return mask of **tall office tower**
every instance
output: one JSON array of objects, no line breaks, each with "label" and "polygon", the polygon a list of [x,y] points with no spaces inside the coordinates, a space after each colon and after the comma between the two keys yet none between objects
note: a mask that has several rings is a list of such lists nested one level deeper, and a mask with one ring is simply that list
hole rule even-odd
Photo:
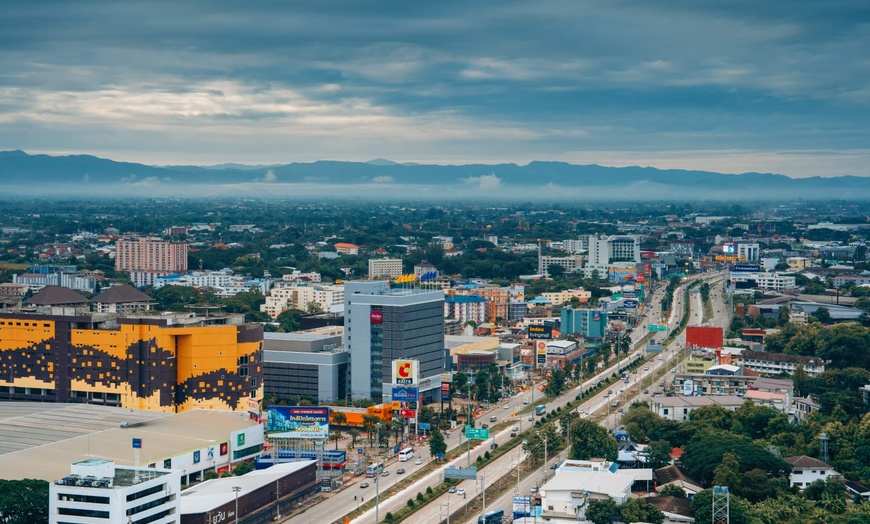
[{"label": "tall office tower", "polygon": [[351,357],[351,390],[353,398],[370,398],[379,402],[392,400],[390,387],[393,360],[410,359],[419,361],[419,388],[425,398],[435,400],[440,390],[440,377],[445,364],[444,319],[444,291],[404,288],[392,288],[388,281],[352,281],[345,283],[345,320],[344,345]]}]

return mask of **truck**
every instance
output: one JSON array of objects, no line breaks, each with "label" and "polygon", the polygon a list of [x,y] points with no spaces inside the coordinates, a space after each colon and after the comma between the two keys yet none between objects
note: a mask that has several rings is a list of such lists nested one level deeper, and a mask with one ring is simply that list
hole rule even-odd
[{"label": "truck", "polygon": [[542,415],[546,413],[546,406],[544,405],[540,405],[536,407],[535,411],[535,415],[539,415],[538,416]]}]

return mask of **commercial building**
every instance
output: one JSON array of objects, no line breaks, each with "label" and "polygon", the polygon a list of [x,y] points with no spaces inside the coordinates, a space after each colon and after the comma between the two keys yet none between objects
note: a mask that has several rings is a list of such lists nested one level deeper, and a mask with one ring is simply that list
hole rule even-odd
[{"label": "commercial building", "polygon": [[[75,298],[59,297],[40,306],[36,313],[4,311],[0,315],[0,400],[24,400],[50,402],[82,402],[172,412],[197,408],[247,411],[251,400],[257,402],[262,398],[263,388],[260,361],[263,332],[260,324],[245,324],[243,315],[216,315],[202,318],[191,313],[133,314],[122,316],[89,312],[84,304],[62,304]],[[32,298],[39,304],[41,296],[59,290],[76,293],[66,288],[47,288]]]},{"label": "commercial building", "polygon": [[323,312],[330,312],[336,307],[343,306],[344,294],[344,285],[318,285],[302,284],[284,285],[284,282],[278,282],[266,298],[265,303],[260,306],[260,311],[269,314],[272,319],[276,318],[284,311],[290,309],[296,309],[304,311],[319,310]]},{"label": "commercial building", "polygon": [[790,375],[796,371],[798,367],[802,367],[807,374],[812,377],[818,376],[825,371],[826,365],[825,360],[815,357],[754,351],[746,350],[732,357],[738,364],[756,372],[771,375]]},{"label": "commercial building", "polygon": [[287,515],[292,509],[296,509],[308,497],[318,491],[317,470],[316,461],[309,460],[278,464],[267,469],[257,470],[238,477],[212,479],[185,490],[181,500],[181,515],[180,524],[189,524],[247,522],[267,522],[278,520],[278,515]]},{"label": "commercial building", "polygon": [[539,256],[538,273],[543,275],[548,278],[550,276],[549,269],[552,266],[558,266],[562,267],[565,273],[571,273],[576,272],[583,267],[583,256],[579,255],[571,255],[563,257],[543,256]]},{"label": "commercial building", "polygon": [[[31,478],[53,481],[69,475],[69,464],[95,458],[110,460],[119,466],[136,467],[148,471],[155,469],[179,470],[182,484],[201,480],[207,471],[219,473],[232,469],[238,462],[256,457],[263,450],[264,438],[263,427],[247,413],[195,410],[178,413],[171,413],[82,404],[0,402],[0,478],[11,480]],[[131,445],[131,438],[142,439],[137,463]]]},{"label": "commercial building", "polygon": [[264,389],[265,398],[273,397],[286,401],[306,395],[317,402],[331,402],[348,397],[349,381],[350,354],[342,348],[342,335],[326,335],[306,333],[264,333],[263,367]]},{"label": "commercial building", "polygon": [[119,285],[117,286],[112,286],[91,299],[94,311],[98,313],[129,314],[148,311],[155,302],[152,298],[133,287],[128,285]]},{"label": "commercial building", "polygon": [[589,461],[566,461],[556,470],[553,478],[541,487],[542,505],[542,517],[547,518],[569,518],[585,521],[587,509],[590,501],[612,499],[618,506],[629,500],[633,483],[640,470],[621,470],[610,468],[610,464],[599,459],[594,459]]},{"label": "commercial building", "polygon": [[115,463],[109,460],[89,459],[72,464],[70,470],[71,474],[49,484],[49,524],[67,524],[91,522],[173,524],[180,522],[180,472],[176,470],[156,469],[139,470],[127,467],[116,467]]},{"label": "commercial building", "polygon": [[638,237],[631,235],[616,235],[602,237],[594,236],[590,236],[587,249],[588,255],[587,266],[593,268],[606,269],[619,262],[635,264],[641,262],[640,251],[640,243]]},{"label": "commercial building", "polygon": [[402,267],[402,259],[384,258],[378,259],[369,259],[368,264],[368,279],[378,279],[382,278],[393,279],[403,275]]},{"label": "commercial building", "polygon": [[730,272],[729,277],[729,283],[732,287],[737,289],[746,288],[757,288],[775,290],[793,289],[797,287],[795,277],[791,275],[787,275],[779,273],[745,272]]},{"label": "commercial building", "polygon": [[685,421],[689,420],[690,415],[693,410],[704,406],[717,405],[731,411],[735,410],[745,402],[743,398],[731,395],[725,395],[721,396],[695,396],[653,397],[650,402],[652,411],[665,419],[676,421]]},{"label": "commercial building", "polygon": [[737,249],[738,259],[748,262],[758,262],[760,258],[760,245],[757,243],[738,242]]},{"label": "commercial building", "polygon": [[32,291],[38,291],[47,286],[60,286],[91,293],[95,292],[98,279],[95,274],[76,270],[75,266],[55,266],[35,265],[28,268],[27,272],[22,274],[13,274],[11,283],[24,285]]},{"label": "commercial building", "polygon": [[338,254],[353,255],[360,255],[360,247],[357,245],[349,243],[337,243],[333,246]]},{"label": "commercial building", "polygon": [[566,335],[574,333],[578,333],[588,340],[601,340],[606,332],[607,321],[607,313],[605,310],[593,309],[578,309],[568,306],[561,309],[560,325],[561,332]]},{"label": "commercial building", "polygon": [[369,398],[379,401],[390,401],[391,390],[392,364],[394,360],[414,359],[419,362],[420,391],[430,398],[440,391],[440,376],[445,368],[444,321],[444,292],[410,288],[392,288],[388,281],[353,281],[345,283],[345,319],[344,348],[349,352],[352,366],[351,377],[351,390],[353,398]]},{"label": "commercial building", "polygon": [[116,244],[115,268],[119,271],[128,271],[136,286],[153,285],[157,277],[164,276],[174,273],[185,273],[188,268],[188,246],[187,242],[166,241],[159,238],[142,237],[142,238],[119,239]]}]

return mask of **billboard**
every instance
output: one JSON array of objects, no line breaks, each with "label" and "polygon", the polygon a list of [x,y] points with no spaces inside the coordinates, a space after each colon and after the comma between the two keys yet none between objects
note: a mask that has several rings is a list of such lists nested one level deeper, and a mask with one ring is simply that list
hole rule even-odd
[{"label": "billboard", "polygon": [[392,375],[394,384],[415,384],[419,382],[419,362],[415,360],[410,360],[398,359],[392,361]]},{"label": "billboard", "polygon": [[531,515],[532,506],[531,505],[531,497],[521,496],[513,496],[513,507],[512,511],[515,519]]},{"label": "billboard", "polygon": [[530,325],[528,328],[528,335],[530,339],[552,339],[552,324],[544,324],[542,325]]},{"label": "billboard", "polygon": [[414,419],[416,414],[414,409],[401,409],[399,412],[402,417],[408,419]]},{"label": "billboard", "polygon": [[392,401],[399,402],[410,402],[417,401],[419,397],[419,389],[415,387],[403,386],[392,386]]},{"label": "billboard", "polygon": [[441,385],[441,399],[444,400],[449,400],[450,398],[450,383],[448,382],[442,382]]},{"label": "billboard", "polygon": [[638,305],[638,301],[634,299],[623,299],[623,308],[626,309],[637,309]]},{"label": "billboard", "polygon": [[747,272],[756,273],[760,272],[760,265],[733,265],[731,268],[731,272]]},{"label": "billboard", "polygon": [[723,344],[723,328],[719,327],[688,326],[685,331],[686,341],[686,347],[716,348],[721,348]]},{"label": "billboard", "polygon": [[329,408],[312,406],[269,406],[268,411],[268,419],[266,431],[274,438],[323,439],[327,439],[329,431]]}]

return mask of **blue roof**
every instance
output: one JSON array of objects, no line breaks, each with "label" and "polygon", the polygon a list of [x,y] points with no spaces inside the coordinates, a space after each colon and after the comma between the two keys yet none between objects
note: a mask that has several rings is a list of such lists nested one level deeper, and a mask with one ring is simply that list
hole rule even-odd
[{"label": "blue roof", "polygon": [[478,296],[445,296],[445,303],[479,303],[486,302],[485,298]]}]

